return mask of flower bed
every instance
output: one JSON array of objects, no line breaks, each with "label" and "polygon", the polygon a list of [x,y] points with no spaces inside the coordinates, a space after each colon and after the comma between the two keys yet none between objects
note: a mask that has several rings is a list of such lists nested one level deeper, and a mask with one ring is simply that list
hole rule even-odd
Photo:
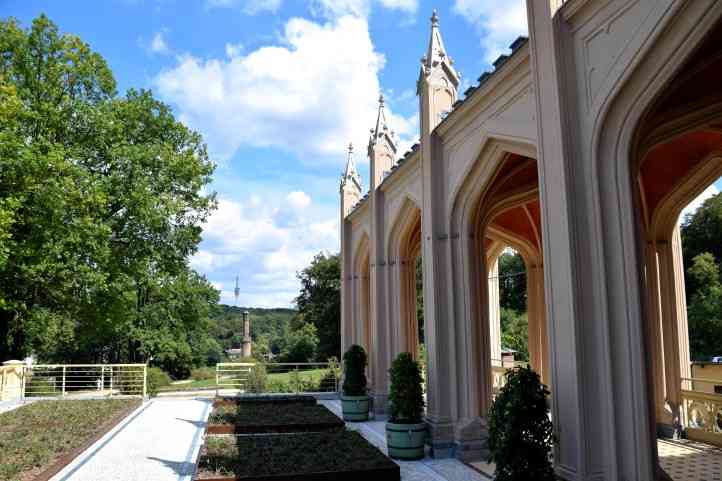
[{"label": "flower bed", "polygon": [[308,402],[304,399],[288,400],[267,399],[263,400],[215,401],[214,408],[210,416],[207,434],[234,434],[291,433],[322,431],[344,428],[344,423],[324,406]]},{"label": "flower bed", "polygon": [[38,401],[0,415],[0,480],[37,481],[48,480],[93,443],[120,422],[131,412],[141,404],[139,399],[113,399],[111,400],[68,400]]},{"label": "flower bed", "polygon": [[334,480],[355,481],[400,481],[400,468],[355,431],[337,430],[320,433],[232,437],[228,436],[208,437],[200,455],[196,480],[211,481],[233,481],[237,480],[252,481],[330,481]]}]

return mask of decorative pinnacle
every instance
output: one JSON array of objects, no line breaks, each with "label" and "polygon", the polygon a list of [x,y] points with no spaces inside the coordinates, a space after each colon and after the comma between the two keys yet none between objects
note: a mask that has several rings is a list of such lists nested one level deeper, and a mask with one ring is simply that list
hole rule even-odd
[{"label": "decorative pinnacle", "polygon": [[349,154],[352,154],[353,152],[353,147],[352,143],[349,143],[348,150]]},{"label": "decorative pinnacle", "polygon": [[383,107],[384,105],[384,97],[382,93],[381,93],[379,97],[379,105]]},{"label": "decorative pinnacle", "polygon": [[430,21],[431,20],[432,27],[438,27],[439,23],[439,19],[436,8],[435,10],[434,8]]}]

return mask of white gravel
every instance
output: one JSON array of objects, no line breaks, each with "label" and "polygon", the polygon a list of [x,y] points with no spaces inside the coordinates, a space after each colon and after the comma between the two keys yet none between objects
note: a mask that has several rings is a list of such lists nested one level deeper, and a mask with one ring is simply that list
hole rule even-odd
[{"label": "white gravel", "polygon": [[146,403],[133,413],[123,422],[102,438],[54,477],[50,481],[189,481],[192,477],[195,467],[194,463],[202,442],[202,436],[211,408],[211,399],[156,399]]}]

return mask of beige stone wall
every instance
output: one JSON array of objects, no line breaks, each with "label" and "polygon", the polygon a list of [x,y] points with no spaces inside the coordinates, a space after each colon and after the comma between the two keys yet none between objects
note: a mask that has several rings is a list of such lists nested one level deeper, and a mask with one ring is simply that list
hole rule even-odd
[{"label": "beige stone wall", "polygon": [[24,364],[20,361],[6,361],[0,368],[0,401],[6,401],[19,399],[22,395],[22,377]]},{"label": "beige stone wall", "polygon": [[715,382],[692,382],[692,390],[707,393],[715,393],[722,394],[722,363],[694,362],[691,367],[692,378],[708,381],[717,381]]}]

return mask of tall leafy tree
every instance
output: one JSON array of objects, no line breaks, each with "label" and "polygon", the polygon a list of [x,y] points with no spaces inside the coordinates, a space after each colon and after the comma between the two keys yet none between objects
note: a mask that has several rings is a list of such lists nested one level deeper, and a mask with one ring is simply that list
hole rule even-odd
[{"label": "tall leafy tree", "polygon": [[[13,19],[0,22],[0,275],[0,358],[19,357],[32,352],[52,360],[129,361],[180,359],[183,351],[191,361],[199,356],[197,346],[207,342],[194,326],[203,326],[209,314],[192,303],[216,303],[217,295],[207,282],[190,271],[186,262],[200,241],[201,225],[215,206],[214,196],[203,193],[214,169],[200,136],[175,120],[169,108],[146,91],[130,90],[124,97],[117,96],[115,80],[105,61],[77,36],[62,34],[48,18],[40,15],[26,31]],[[192,319],[176,308],[180,296],[190,296],[186,301]]]},{"label": "tall leafy tree", "polygon": [[309,266],[298,274],[301,285],[301,291],[296,300],[299,320],[315,325],[319,341],[317,357],[324,361],[331,357],[340,358],[340,259],[338,254],[331,255],[322,252],[316,255]]},{"label": "tall leafy tree", "polygon": [[713,356],[722,355],[722,283],[720,279],[720,269],[718,264],[711,253],[706,252],[693,257],[691,265],[687,270],[688,276],[698,287],[690,298],[688,309],[688,316],[690,336],[690,349],[692,359],[700,361],[708,360]]}]

